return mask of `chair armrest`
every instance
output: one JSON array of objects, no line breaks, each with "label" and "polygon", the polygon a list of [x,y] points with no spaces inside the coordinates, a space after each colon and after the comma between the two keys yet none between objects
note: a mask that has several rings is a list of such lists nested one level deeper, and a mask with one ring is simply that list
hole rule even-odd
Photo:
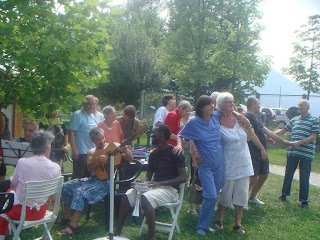
[{"label": "chair armrest", "polygon": [[123,180],[119,180],[115,181],[115,184],[125,183],[127,182],[131,182],[135,180],[140,174],[142,170],[143,165],[142,164],[140,161],[134,159],[133,162],[135,162],[135,164],[137,164],[139,168],[138,169],[138,170],[135,175],[128,179]]}]

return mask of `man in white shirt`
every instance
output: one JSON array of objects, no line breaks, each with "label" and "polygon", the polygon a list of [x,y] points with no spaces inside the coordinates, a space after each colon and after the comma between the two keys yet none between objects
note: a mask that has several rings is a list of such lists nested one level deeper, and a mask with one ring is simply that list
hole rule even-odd
[{"label": "man in white shirt", "polygon": [[165,119],[169,112],[169,111],[173,110],[176,105],[176,100],[173,94],[166,94],[162,99],[162,106],[159,108],[157,110],[155,114],[153,125],[153,129],[157,125],[164,123]]}]

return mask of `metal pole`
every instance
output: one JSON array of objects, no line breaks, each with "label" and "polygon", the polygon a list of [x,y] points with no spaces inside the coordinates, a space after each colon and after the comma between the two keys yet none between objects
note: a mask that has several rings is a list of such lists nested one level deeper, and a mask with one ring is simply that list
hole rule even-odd
[{"label": "metal pole", "polygon": [[112,240],[113,240],[113,229],[114,211],[114,156],[110,156],[110,204],[109,227],[109,239]]}]

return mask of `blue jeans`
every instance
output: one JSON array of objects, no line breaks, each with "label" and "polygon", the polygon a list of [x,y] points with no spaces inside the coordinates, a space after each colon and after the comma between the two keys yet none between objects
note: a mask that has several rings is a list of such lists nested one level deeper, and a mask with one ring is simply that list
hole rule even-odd
[{"label": "blue jeans", "polygon": [[284,181],[282,191],[282,195],[285,196],[290,196],[291,187],[293,176],[298,165],[299,163],[300,177],[300,186],[299,197],[299,201],[302,202],[308,203],[309,183],[310,174],[311,170],[311,163],[313,163],[309,160],[303,159],[299,157],[292,156],[288,156],[287,158],[287,162]]},{"label": "blue jeans", "polygon": [[224,166],[222,163],[220,167],[214,169],[204,164],[198,164],[198,173],[202,188],[203,194],[203,200],[202,205],[200,211],[197,228],[201,228],[208,231],[210,226],[211,221],[216,203],[217,196],[222,186],[223,180],[224,170]]}]

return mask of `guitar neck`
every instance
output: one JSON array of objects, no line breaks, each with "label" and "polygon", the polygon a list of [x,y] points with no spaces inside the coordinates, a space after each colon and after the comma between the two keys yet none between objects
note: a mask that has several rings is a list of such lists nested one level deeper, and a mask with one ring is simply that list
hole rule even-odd
[{"label": "guitar neck", "polygon": [[149,129],[149,127],[146,123],[144,126],[134,133],[128,138],[119,145],[121,146],[119,146],[113,151],[109,153],[109,156],[115,156],[119,151],[119,149],[127,145],[128,144],[138,136],[145,132]]}]

